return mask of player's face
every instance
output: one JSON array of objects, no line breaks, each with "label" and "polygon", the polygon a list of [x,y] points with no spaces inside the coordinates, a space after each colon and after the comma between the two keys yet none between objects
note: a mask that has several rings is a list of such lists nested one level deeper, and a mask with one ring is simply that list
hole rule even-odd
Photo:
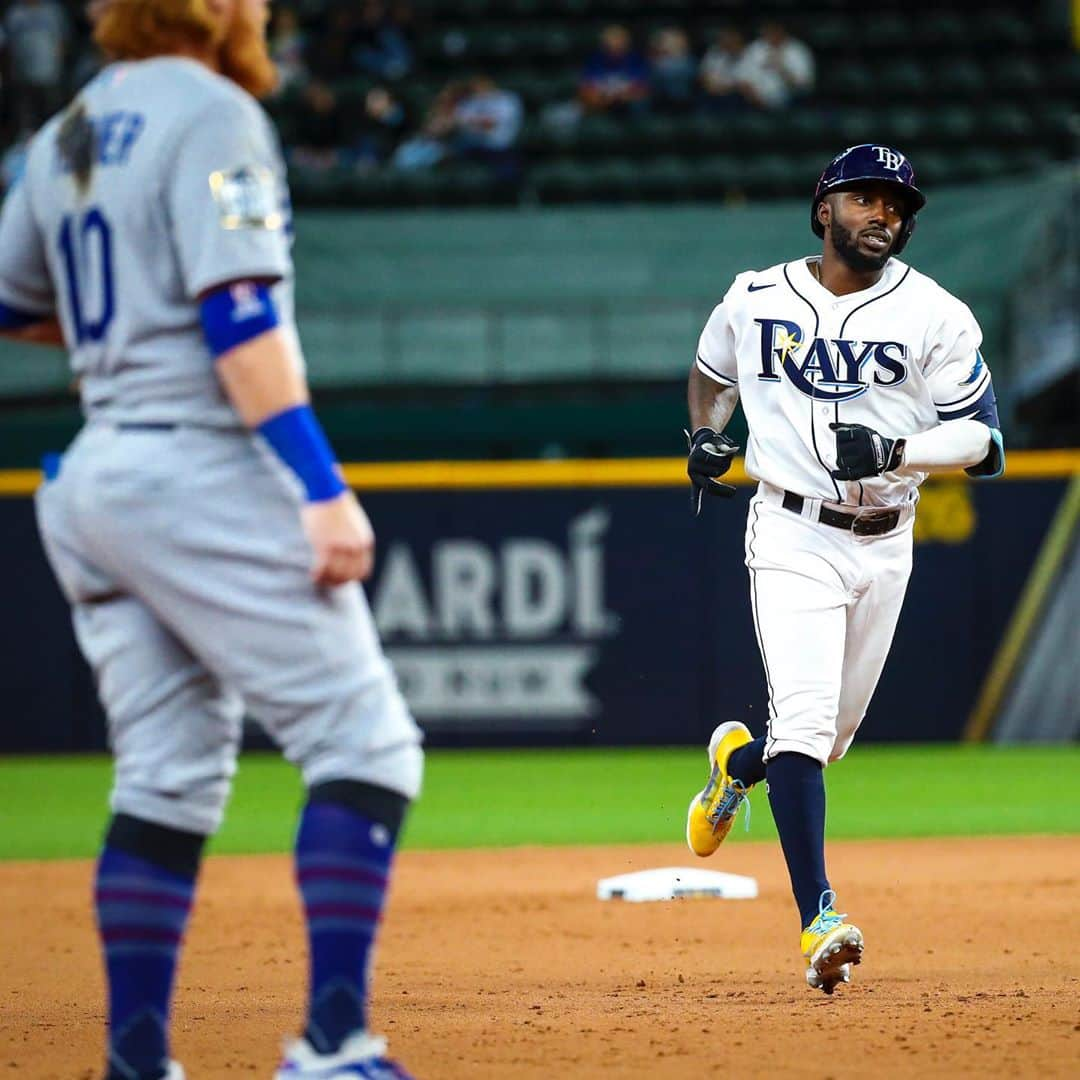
[{"label": "player's face", "polygon": [[907,208],[904,198],[892,184],[868,184],[861,187],[837,193],[828,198],[829,216],[827,227],[829,237],[837,254],[851,269],[861,272],[879,271],[889,259],[904,221]]},{"label": "player's face", "polygon": [[269,0],[233,0],[228,28],[221,46],[219,60],[222,73],[257,97],[265,97],[277,84],[277,71],[270,57],[266,41],[266,29],[269,17]]}]

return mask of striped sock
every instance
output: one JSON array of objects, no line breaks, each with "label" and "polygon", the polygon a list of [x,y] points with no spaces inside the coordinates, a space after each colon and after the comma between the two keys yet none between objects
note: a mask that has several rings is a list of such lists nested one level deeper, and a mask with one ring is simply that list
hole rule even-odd
[{"label": "striped sock", "polygon": [[307,803],[301,819],[296,848],[297,874],[308,926],[311,968],[308,1021],[305,1036],[314,1048],[321,1054],[334,1053],[351,1033],[366,1028],[367,990],[372,947],[385,899],[394,840],[390,829],[357,811],[335,802],[315,801]]},{"label": "striped sock", "polygon": [[195,878],[175,873],[140,857],[106,846],[98,862],[95,890],[95,901],[107,972],[109,991],[108,1080],[158,1080],[168,1069],[168,1018],[177,958],[194,891]]}]

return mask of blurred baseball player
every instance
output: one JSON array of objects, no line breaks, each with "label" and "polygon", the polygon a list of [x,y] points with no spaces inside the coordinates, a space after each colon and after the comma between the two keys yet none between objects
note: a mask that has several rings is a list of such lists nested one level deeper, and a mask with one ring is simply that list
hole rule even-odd
[{"label": "blurred baseball player", "polygon": [[367,517],[345,484],[310,403],[293,315],[289,206],[282,163],[271,126],[255,99],[272,88],[276,76],[264,43],[267,0],[106,0],[97,7],[96,39],[113,61],[33,142],[24,180],[10,193],[0,218],[0,325],[6,332],[43,341],[58,322],[78,379],[86,423],[37,501],[40,529],[106,710],[115,765],[111,818],[97,870],[95,896],[109,988],[108,1080],[180,1080],[184,1072],[168,1055],[169,1011],[175,968],[205,840],[220,824],[235,767],[245,703],[301,771],[308,792],[296,839],[296,869],[310,936],[310,993],[305,1034],[286,1050],[279,1080],[406,1076],[367,1030],[368,973],[399,827],[422,776],[421,736],[397,689],[357,581],[371,572],[375,541]]},{"label": "blurred baseball player", "polygon": [[767,734],[757,739],[738,721],[720,724],[709,741],[709,783],[690,803],[686,837],[693,852],[706,857],[718,849],[750,787],[764,779],[798,905],[808,985],[831,993],[861,959],[864,937],[836,908],[824,862],[825,765],[844,756],[864,716],[891,644],[912,563],[912,527],[919,484],[933,471],[964,467],[973,476],[999,476],[1004,467],[1004,448],[989,371],[980,353],[981,332],[969,308],[899,258],[925,202],[907,157],[889,146],[859,144],[834,157],[816,184],[810,226],[824,242],[821,255],[738,275],[703,330],[689,380],[690,448],[688,465],[695,513],[704,493],[729,497],[736,489],[720,480],[738,447],[722,433],[740,396],[750,430],[745,468],[759,482],[748,513],[746,546],[754,624],[765,671],[769,705]]}]

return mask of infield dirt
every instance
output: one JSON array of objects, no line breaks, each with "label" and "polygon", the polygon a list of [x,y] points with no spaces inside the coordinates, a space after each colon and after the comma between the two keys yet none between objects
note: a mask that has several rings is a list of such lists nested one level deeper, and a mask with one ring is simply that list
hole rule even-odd
[{"label": "infield dirt", "polygon": [[[1075,1077],[1080,1056],[1080,838],[831,843],[830,866],[843,908],[864,930],[868,951],[852,983],[828,999],[803,984],[797,923],[779,850],[775,844],[733,844],[700,864],[680,846],[506,849],[490,851],[406,853],[401,857],[378,957],[372,1027],[388,1035],[393,1053],[423,1080],[578,1078],[679,1078],[710,1074],[745,1077]],[[179,978],[173,1049],[193,1080],[271,1076],[282,1037],[300,1023],[305,968],[302,926],[288,861],[281,857],[215,857],[207,860]],[[0,925],[3,943],[0,985],[0,1074],[35,1080],[96,1080],[101,1074],[104,1001],[90,902],[92,866],[89,862],[0,864]],[[597,878],[638,869],[695,864],[758,877],[762,896],[756,901],[698,900],[641,904],[596,901]]]}]

